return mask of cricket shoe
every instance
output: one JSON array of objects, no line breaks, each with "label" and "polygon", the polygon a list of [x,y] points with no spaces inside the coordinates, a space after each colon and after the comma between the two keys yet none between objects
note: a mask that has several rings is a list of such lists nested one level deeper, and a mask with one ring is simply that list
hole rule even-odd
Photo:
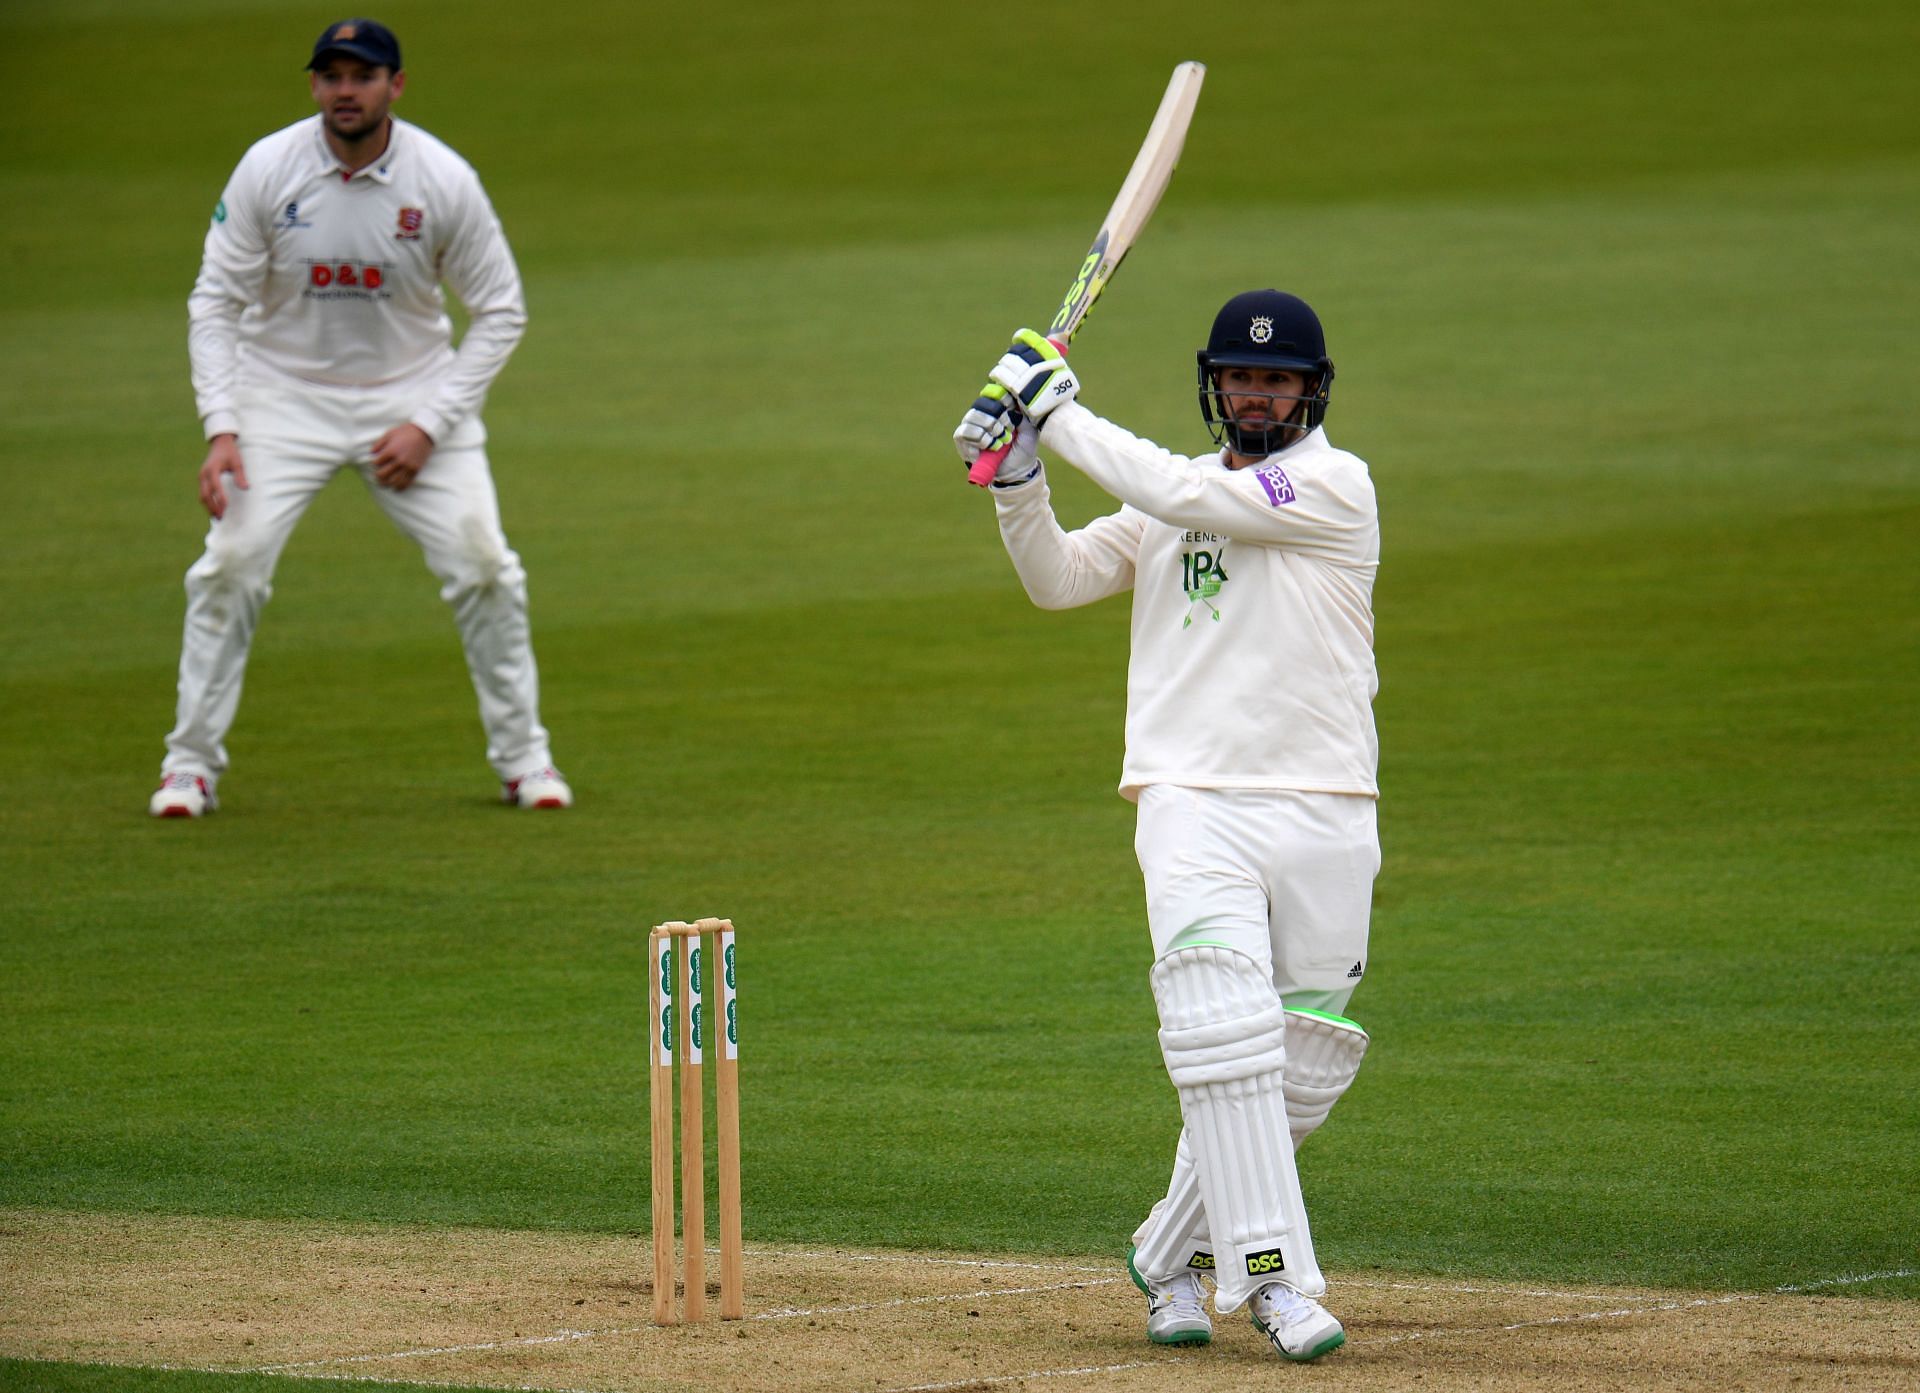
[{"label": "cricket shoe", "polygon": [[1205,1307],[1205,1290],[1197,1274],[1185,1270],[1166,1282],[1153,1282],[1143,1276],[1134,1264],[1135,1246],[1129,1245],[1127,1257],[1128,1270],[1133,1282],[1148,1298],[1147,1334],[1151,1342],[1164,1345],[1207,1344],[1211,1338],[1211,1322]]},{"label": "cricket shoe", "polygon": [[1252,1323],[1284,1358],[1297,1362],[1313,1361],[1340,1347],[1346,1340],[1341,1323],[1316,1301],[1299,1293],[1284,1283],[1274,1282],[1262,1287],[1248,1302]]},{"label": "cricket shoe", "polygon": [[555,768],[548,766],[503,783],[503,801],[524,808],[548,808],[563,809],[572,806],[573,796],[570,788],[564,777]]},{"label": "cricket shoe", "polygon": [[218,805],[211,783],[202,776],[183,773],[170,773],[163,776],[162,782],[150,799],[149,812],[151,816],[161,818],[196,818],[216,810]]}]

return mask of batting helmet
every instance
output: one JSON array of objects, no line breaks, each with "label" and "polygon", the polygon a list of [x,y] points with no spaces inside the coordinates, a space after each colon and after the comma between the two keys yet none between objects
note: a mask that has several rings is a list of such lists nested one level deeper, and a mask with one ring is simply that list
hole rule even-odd
[{"label": "batting helmet", "polygon": [[[1315,312],[1299,297],[1272,289],[1245,292],[1230,299],[1215,318],[1207,347],[1197,352],[1200,408],[1212,438],[1242,456],[1257,458],[1273,453],[1323,422],[1335,369],[1326,351],[1323,329]],[[1308,382],[1299,396],[1273,396],[1274,416],[1241,424],[1229,415],[1217,371],[1225,367],[1275,368],[1301,372]],[[1235,392],[1238,397],[1263,394]],[[1292,404],[1280,411],[1281,402]]]}]

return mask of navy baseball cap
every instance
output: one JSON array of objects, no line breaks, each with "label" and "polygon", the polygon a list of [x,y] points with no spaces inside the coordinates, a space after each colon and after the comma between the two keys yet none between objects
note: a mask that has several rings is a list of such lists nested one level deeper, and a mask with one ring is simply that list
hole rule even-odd
[{"label": "navy baseball cap", "polygon": [[399,71],[402,65],[399,42],[390,29],[373,20],[358,18],[339,21],[329,26],[316,41],[308,69],[317,69],[330,54],[342,54],[357,58],[375,66],[384,66],[393,71]]}]

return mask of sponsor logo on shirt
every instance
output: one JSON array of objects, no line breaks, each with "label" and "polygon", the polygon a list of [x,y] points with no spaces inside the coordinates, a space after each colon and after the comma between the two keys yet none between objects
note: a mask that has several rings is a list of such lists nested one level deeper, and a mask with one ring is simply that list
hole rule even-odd
[{"label": "sponsor logo on shirt", "polygon": [[399,210],[396,237],[400,240],[419,240],[424,220],[424,210],[416,207],[404,207]]},{"label": "sponsor logo on shirt", "polygon": [[1284,471],[1276,464],[1266,464],[1256,470],[1255,475],[1266,494],[1271,506],[1278,507],[1293,503],[1296,496],[1293,488]]},{"label": "sponsor logo on shirt", "polygon": [[308,261],[308,283],[302,293],[308,299],[391,299],[391,292],[385,289],[386,268],[383,264],[348,261]]},{"label": "sponsor logo on shirt", "polygon": [[280,218],[275,222],[274,227],[282,229],[291,229],[310,228],[312,224],[299,218],[299,202],[291,201],[286,206]]},{"label": "sponsor logo on shirt", "polygon": [[1220,622],[1221,611],[1214,601],[1230,578],[1224,568],[1225,539],[1212,538],[1212,534],[1188,533],[1189,538],[1205,537],[1218,543],[1218,550],[1198,548],[1182,552],[1182,586],[1190,605],[1181,625],[1184,630],[1192,625],[1195,607],[1204,606],[1213,621]]}]

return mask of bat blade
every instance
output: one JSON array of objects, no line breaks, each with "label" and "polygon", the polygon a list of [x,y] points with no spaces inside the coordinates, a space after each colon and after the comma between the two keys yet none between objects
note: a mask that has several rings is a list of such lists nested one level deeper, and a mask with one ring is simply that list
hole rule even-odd
[{"label": "bat blade", "polygon": [[[1190,60],[1177,65],[1132,166],[1045,334],[1064,351],[1144,228],[1169,185],[1190,126],[1206,71],[1204,64]],[[969,472],[969,482],[982,488],[990,483],[1009,447],[982,453]]]}]

